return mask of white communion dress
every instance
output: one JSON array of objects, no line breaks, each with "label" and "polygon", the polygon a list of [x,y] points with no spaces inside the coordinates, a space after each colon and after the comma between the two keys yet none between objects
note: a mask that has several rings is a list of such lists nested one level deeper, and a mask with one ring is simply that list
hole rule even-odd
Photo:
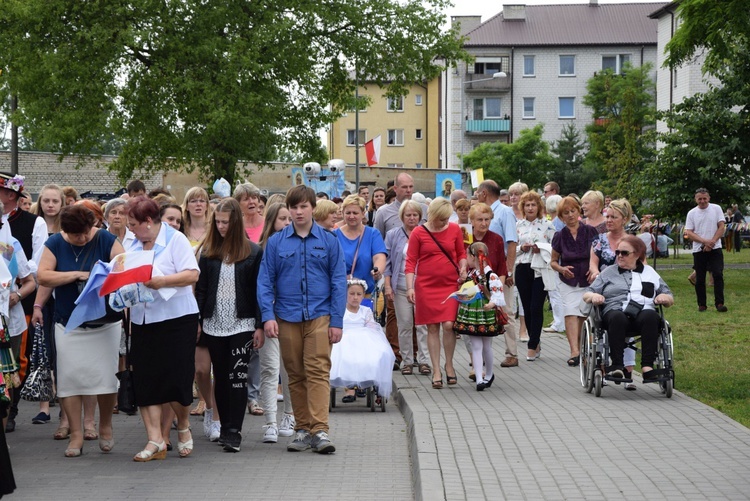
[{"label": "white communion dress", "polygon": [[361,306],[356,314],[346,310],[343,321],[343,333],[341,341],[333,345],[331,357],[332,364],[330,376],[331,387],[346,387],[357,386],[363,388],[377,386],[379,396],[389,397],[392,389],[392,373],[395,360],[395,356],[380,325],[374,319],[372,310]]}]

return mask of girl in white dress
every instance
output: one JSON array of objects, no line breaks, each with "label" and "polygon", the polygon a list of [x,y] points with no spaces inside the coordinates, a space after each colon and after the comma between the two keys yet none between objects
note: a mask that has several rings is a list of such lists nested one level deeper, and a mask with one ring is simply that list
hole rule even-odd
[{"label": "girl in white dress", "polygon": [[341,341],[333,345],[331,360],[332,364],[330,378],[332,387],[355,386],[362,388],[377,386],[377,394],[386,398],[390,395],[392,387],[392,373],[395,357],[381,327],[374,319],[371,309],[360,306],[364,297],[366,284],[365,280],[353,279],[347,281],[347,301],[343,324],[343,335]]}]

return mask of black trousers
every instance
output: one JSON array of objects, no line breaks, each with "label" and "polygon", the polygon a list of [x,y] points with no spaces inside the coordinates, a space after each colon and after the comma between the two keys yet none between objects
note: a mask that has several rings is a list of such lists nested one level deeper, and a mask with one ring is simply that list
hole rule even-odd
[{"label": "black trousers", "polygon": [[723,249],[714,249],[709,252],[705,252],[701,251],[693,253],[694,265],[696,276],[696,281],[695,288],[698,306],[707,306],[706,289],[706,272],[710,272],[714,280],[714,293],[715,305],[724,304],[724,285],[723,272],[724,266],[723,253]]},{"label": "black trousers", "polygon": [[252,348],[253,332],[243,332],[234,335],[223,337],[212,336],[205,333],[201,335],[209,351],[213,368],[215,385],[214,390],[215,401],[220,415],[222,434],[241,431],[247,400],[247,379],[249,359]]},{"label": "black trousers", "polygon": [[539,344],[543,323],[543,307],[547,293],[544,289],[543,279],[541,277],[535,278],[535,273],[530,264],[520,264],[516,266],[516,277],[515,282],[524,311],[525,319],[529,340],[528,345],[528,349],[533,350],[537,348]]},{"label": "black trousers", "polygon": [[613,366],[623,367],[623,355],[626,343],[626,338],[629,332],[639,332],[641,336],[642,360],[642,366],[648,366],[652,367],[657,355],[660,316],[655,310],[644,309],[633,319],[627,317],[624,312],[617,310],[610,311],[603,317],[603,326],[608,331],[611,362]]}]

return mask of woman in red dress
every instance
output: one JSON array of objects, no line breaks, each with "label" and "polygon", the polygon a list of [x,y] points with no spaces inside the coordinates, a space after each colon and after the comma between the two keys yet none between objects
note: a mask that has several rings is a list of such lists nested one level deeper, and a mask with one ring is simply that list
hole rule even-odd
[{"label": "woman in red dress", "polygon": [[438,198],[429,205],[426,225],[414,228],[407,244],[405,272],[408,301],[415,304],[415,325],[427,325],[428,333],[428,349],[434,371],[432,386],[436,389],[442,388],[442,375],[440,371],[440,326],[443,330],[443,345],[445,349],[445,368],[447,383],[454,386],[457,382],[453,361],[456,339],[453,330],[453,324],[456,318],[458,304],[454,301],[444,302],[447,297],[457,290],[458,286],[466,280],[467,271],[466,254],[463,243],[463,235],[459,225],[447,222],[452,214],[452,206],[447,199]]}]

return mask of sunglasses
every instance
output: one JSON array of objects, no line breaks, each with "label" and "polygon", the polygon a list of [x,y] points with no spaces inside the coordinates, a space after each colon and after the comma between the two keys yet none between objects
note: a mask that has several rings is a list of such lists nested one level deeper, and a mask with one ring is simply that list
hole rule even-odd
[{"label": "sunglasses", "polygon": [[616,250],[615,253],[616,256],[620,256],[627,257],[631,254],[633,253],[633,251],[623,250]]}]

